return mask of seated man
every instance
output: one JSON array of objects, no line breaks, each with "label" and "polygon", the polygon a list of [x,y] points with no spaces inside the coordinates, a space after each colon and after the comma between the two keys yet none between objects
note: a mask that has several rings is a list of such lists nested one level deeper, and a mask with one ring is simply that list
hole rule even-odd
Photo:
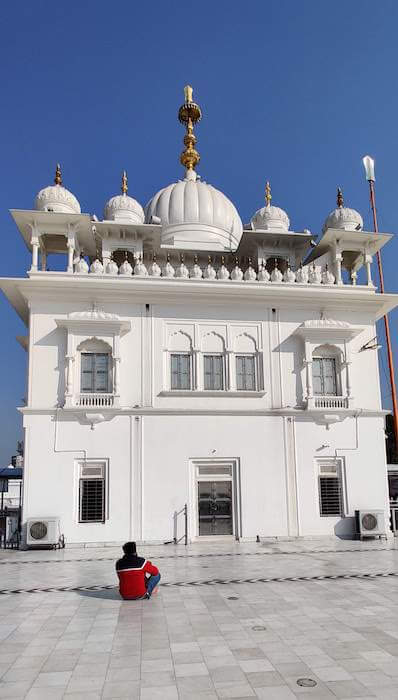
[{"label": "seated man", "polygon": [[148,599],[150,598],[154,589],[159,582],[160,578],[159,570],[149,561],[137,556],[135,542],[128,542],[123,545],[124,556],[116,562],[116,569],[119,580],[119,588],[120,594],[125,600]]}]

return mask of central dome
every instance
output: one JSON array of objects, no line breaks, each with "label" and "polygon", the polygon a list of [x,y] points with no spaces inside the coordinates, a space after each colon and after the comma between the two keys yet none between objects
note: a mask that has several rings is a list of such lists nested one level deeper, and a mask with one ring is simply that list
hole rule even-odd
[{"label": "central dome", "polygon": [[158,192],[149,202],[145,210],[145,223],[160,223],[162,227],[161,239],[162,245],[191,249],[234,251],[238,247],[243,231],[242,222],[234,205],[223,193],[203,181],[199,180],[194,170],[187,170],[185,179],[171,184]]}]

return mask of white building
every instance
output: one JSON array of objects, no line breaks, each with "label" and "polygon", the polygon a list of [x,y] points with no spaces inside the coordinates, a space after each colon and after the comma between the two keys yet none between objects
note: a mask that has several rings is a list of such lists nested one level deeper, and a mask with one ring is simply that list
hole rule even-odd
[{"label": "white building", "polygon": [[[114,543],[128,540],[159,542],[172,538],[172,514],[187,502],[189,539],[228,537],[247,539],[353,535],[355,509],[384,510],[386,532],[389,528],[384,428],[374,323],[397,304],[397,296],[378,294],[371,277],[372,257],[392,236],[363,232],[361,215],[345,207],[339,192],[337,208],[328,216],[318,244],[311,248],[311,233],[290,231],[287,213],[271,203],[270,188],[266,193],[266,203],[244,228],[236,208],[225,195],[197,177],[194,125],[201,115],[188,88],[178,117],[185,124],[184,179],[167,186],[153,197],[145,209],[127,193],[127,177],[123,176],[122,193],[108,200],[102,222],[82,213],[76,196],[63,187],[58,167],[54,184],[38,192],[33,210],[11,210],[33,259],[27,278],[2,278],[1,288],[27,326],[27,336],[19,339],[28,353],[28,387],[23,413],[25,438],[24,519],[57,516],[67,543]],[[65,258],[65,271],[47,271],[46,258],[54,252]]]}]

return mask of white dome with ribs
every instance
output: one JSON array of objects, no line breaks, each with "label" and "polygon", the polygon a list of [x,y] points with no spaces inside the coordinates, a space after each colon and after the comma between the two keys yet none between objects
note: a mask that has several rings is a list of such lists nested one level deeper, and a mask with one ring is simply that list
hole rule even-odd
[{"label": "white dome with ribs", "polygon": [[183,247],[192,249],[221,250],[234,251],[238,247],[242,234],[243,228],[241,220],[235,207],[229,199],[221,192],[205,182],[198,179],[194,170],[188,171],[185,179],[172,184],[161,190],[150,200],[145,211],[145,217],[146,223],[159,223],[162,227],[161,236],[163,245]]}]

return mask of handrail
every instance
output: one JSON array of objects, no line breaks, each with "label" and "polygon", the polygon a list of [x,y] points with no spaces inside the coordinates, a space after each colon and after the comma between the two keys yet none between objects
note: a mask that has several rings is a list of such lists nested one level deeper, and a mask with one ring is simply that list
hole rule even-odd
[{"label": "handrail", "polygon": [[398,536],[398,506],[394,504],[390,504],[390,517],[391,529],[394,535],[394,536]]},{"label": "handrail", "polygon": [[[168,544],[173,543],[176,545],[180,543],[183,539],[186,546],[188,543],[188,513],[187,504],[185,504],[182,509],[178,511],[174,511],[173,518],[173,539],[166,542],[163,544]],[[181,514],[185,515],[184,516],[184,532],[182,536],[178,538],[178,519]]]}]

